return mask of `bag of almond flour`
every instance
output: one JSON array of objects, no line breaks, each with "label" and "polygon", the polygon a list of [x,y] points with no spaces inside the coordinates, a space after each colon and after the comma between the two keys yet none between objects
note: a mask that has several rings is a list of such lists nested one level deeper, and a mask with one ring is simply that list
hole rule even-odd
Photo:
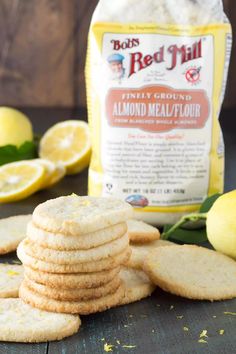
[{"label": "bag of almond flour", "polygon": [[86,71],[89,122],[91,127],[93,152],[89,173],[89,194],[93,196],[117,197],[126,201],[134,206],[137,218],[156,224],[173,223],[184,214],[196,211],[207,196],[223,191],[224,177],[224,143],[218,119],[225,91],[232,41],[231,27],[224,13],[222,0],[100,0],[94,13],[90,27]]}]

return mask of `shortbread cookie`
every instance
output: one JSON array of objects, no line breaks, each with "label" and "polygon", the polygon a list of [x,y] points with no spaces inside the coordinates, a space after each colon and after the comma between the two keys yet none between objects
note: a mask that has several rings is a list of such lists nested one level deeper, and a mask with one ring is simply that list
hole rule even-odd
[{"label": "shortbread cookie", "polygon": [[55,234],[41,229],[36,226],[33,222],[29,222],[27,230],[27,237],[32,241],[45,248],[68,251],[75,250],[85,250],[97,247],[110,242],[119,238],[126,233],[127,229],[127,223],[121,223],[107,228],[102,230],[80,236],[74,236],[59,234],[60,233]]},{"label": "shortbread cookie", "polygon": [[110,294],[100,298],[91,300],[83,301],[69,301],[60,301],[51,299],[45,296],[43,296],[34,291],[30,290],[23,281],[21,285],[19,293],[21,298],[27,303],[34,307],[39,308],[43,310],[62,313],[68,313],[86,315],[98,312],[104,311],[119,304],[125,293],[125,289],[122,283],[114,294]]},{"label": "shortbread cookie", "polygon": [[24,275],[24,270],[23,266],[19,265],[1,264],[0,265],[0,298],[14,298],[18,297],[19,288],[22,281],[23,281]]},{"label": "shortbread cookie", "polygon": [[113,257],[109,257],[100,261],[94,262],[89,262],[77,264],[67,265],[55,264],[42,261],[39,260],[26,254],[22,243],[18,246],[17,253],[18,257],[24,265],[29,267],[37,271],[38,270],[44,272],[64,274],[66,273],[95,272],[112,269],[122,264],[126,264],[130,257],[131,253],[130,247],[128,247],[121,253]]},{"label": "shortbread cookie", "polygon": [[75,287],[71,289],[67,289],[61,288],[60,289],[44,285],[31,280],[25,276],[25,282],[28,288],[36,292],[41,295],[48,297],[52,299],[63,301],[78,301],[94,299],[114,293],[117,290],[121,283],[121,279],[117,276],[109,282],[99,287],[88,289],[89,288],[79,289]]},{"label": "shortbread cookie", "polygon": [[156,287],[151,281],[147,275],[142,271],[129,268],[122,268],[121,273],[120,271],[120,276],[123,281],[125,285],[125,297],[121,300],[120,304],[127,304],[138,301],[151,295],[153,291],[154,291]]},{"label": "shortbread cookie", "polygon": [[26,231],[28,222],[32,219],[32,215],[21,215],[19,216],[15,216],[3,219],[0,219],[0,255],[9,253],[15,251],[20,242],[26,237]]},{"label": "shortbread cookie", "polygon": [[39,283],[60,289],[62,288],[66,289],[83,288],[92,288],[96,287],[101,286],[109,282],[117,276],[120,270],[120,267],[115,268],[110,270],[92,273],[86,273],[64,274],[57,274],[35,271],[25,265],[25,275],[30,279]]},{"label": "shortbread cookie", "polygon": [[131,219],[133,220],[127,220],[128,231],[128,235],[131,242],[136,243],[144,243],[149,242],[160,239],[160,233],[158,229],[148,224],[141,221]]},{"label": "shortbread cookie", "polygon": [[34,223],[39,227],[52,232],[57,233],[68,234],[77,236],[83,234],[91,233],[111,226],[117,224],[124,222],[133,217],[133,209],[129,204],[119,200],[111,198],[81,197],[74,195],[62,197],[51,200],[39,205],[34,211],[33,218]]},{"label": "shortbread cookie", "polygon": [[43,311],[32,307],[25,303],[20,299],[0,299],[0,341],[17,342],[43,342],[59,340],[72,335],[77,332],[81,324],[80,317],[67,314],[59,314]]},{"label": "shortbread cookie", "polygon": [[150,277],[153,282],[164,290],[176,295],[192,299],[201,300],[211,300],[209,301],[229,299],[236,297],[236,262],[230,258],[217,252],[202,247],[186,245],[181,246],[163,247],[158,248],[150,254],[144,264],[144,270]]},{"label": "shortbread cookie", "polygon": [[44,248],[33,242],[28,239],[22,241],[25,252],[30,256],[39,259],[39,260],[57,264],[74,264],[98,261],[102,260],[102,259],[115,256],[125,250],[129,245],[129,239],[127,234],[124,235],[117,239],[104,245],[94,248],[86,250],[62,251],[58,251],[47,248]]},{"label": "shortbread cookie", "polygon": [[131,256],[127,262],[126,263],[129,267],[137,269],[142,270],[143,264],[143,263],[147,258],[150,252],[154,250],[158,247],[168,246],[172,246],[176,244],[173,243],[168,241],[162,240],[157,240],[149,243],[141,244],[131,244],[130,247],[132,251]]}]

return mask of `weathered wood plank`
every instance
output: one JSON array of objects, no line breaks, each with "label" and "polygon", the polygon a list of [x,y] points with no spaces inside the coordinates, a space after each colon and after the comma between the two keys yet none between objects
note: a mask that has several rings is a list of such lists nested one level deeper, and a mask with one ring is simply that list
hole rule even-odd
[{"label": "weathered wood plank", "polygon": [[0,29],[0,103],[9,105],[62,106],[70,106],[74,104],[73,99],[73,89],[71,85],[74,73],[74,48],[73,43],[68,43],[74,28],[74,11],[75,1],[57,0],[1,0],[0,12],[0,22],[2,22]]},{"label": "weathered wood plank", "polygon": [[86,106],[86,101],[85,78],[84,72],[85,68],[85,64],[87,48],[87,44],[88,32],[92,14],[99,0],[91,0],[89,1],[85,0],[81,0],[77,3],[78,9],[77,13],[79,14],[78,21],[78,36],[76,44],[75,42],[76,50],[75,48],[76,54],[76,102],[78,106]]}]

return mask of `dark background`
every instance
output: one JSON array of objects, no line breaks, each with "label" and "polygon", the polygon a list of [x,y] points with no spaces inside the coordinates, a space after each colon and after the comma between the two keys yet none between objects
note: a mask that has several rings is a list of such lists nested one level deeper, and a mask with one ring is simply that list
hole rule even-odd
[{"label": "dark background", "polygon": [[[86,101],[84,79],[84,66],[86,53],[88,29],[91,17],[98,0],[0,0],[0,105],[48,107],[73,107],[80,106],[85,107]],[[231,65],[225,107],[232,107],[236,105],[234,92],[236,85],[236,68],[235,64],[236,48],[235,43]],[[234,28],[236,24],[236,0],[224,0],[226,11]]]}]

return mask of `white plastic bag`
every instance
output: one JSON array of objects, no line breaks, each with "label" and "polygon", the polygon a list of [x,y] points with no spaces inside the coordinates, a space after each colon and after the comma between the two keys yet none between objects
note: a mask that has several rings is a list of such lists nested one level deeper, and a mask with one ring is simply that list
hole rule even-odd
[{"label": "white plastic bag", "polygon": [[92,133],[93,153],[89,176],[89,195],[115,196],[127,201],[135,207],[137,218],[156,224],[173,223],[183,214],[196,211],[207,196],[223,191],[224,173],[224,144],[218,120],[225,90],[232,43],[231,27],[224,13],[221,0],[202,1],[197,0],[100,0],[93,16],[90,29],[86,71],[89,120]]}]

